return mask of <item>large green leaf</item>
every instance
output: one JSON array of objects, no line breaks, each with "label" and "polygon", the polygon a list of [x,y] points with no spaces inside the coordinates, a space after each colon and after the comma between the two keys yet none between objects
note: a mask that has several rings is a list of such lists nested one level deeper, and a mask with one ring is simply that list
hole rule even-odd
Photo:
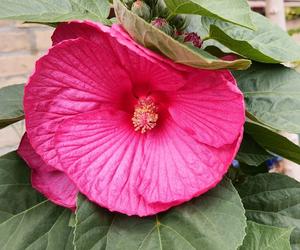
[{"label": "large green leaf", "polygon": [[254,140],[251,136],[246,133],[244,133],[243,140],[241,144],[240,148],[236,157],[237,160],[251,166],[258,166],[268,159],[272,157],[273,156],[269,153]]},{"label": "large green leaf", "polygon": [[20,84],[18,85],[14,85],[6,87],[0,89],[0,128],[2,128],[8,125],[23,119],[24,118],[23,107],[23,92],[24,84]]},{"label": "large green leaf", "polygon": [[210,38],[215,39],[230,49],[249,59],[261,62],[268,63],[291,62],[300,60],[300,47],[288,34],[272,23],[266,18],[258,13],[252,12],[251,16],[254,24],[256,26],[256,30],[252,30],[229,23],[206,17],[202,17],[202,24],[209,32]]},{"label": "large green leaf", "polygon": [[0,246],[1,250],[24,250],[47,249],[51,250],[64,249],[73,249],[72,242],[72,228],[68,226],[69,220],[72,212],[57,206],[46,200],[31,187],[30,180],[30,170],[22,160],[18,156],[15,152],[3,156],[0,159]]},{"label": "large green leaf", "polygon": [[256,122],[250,121],[245,122],[245,132],[251,135],[254,140],[264,148],[276,154],[295,162],[300,164],[300,147],[289,140],[285,137],[279,134],[275,131],[268,127]]},{"label": "large green leaf", "polygon": [[58,22],[77,19],[90,19],[103,22],[108,22],[107,18],[109,14],[109,10],[110,8],[108,0],[100,0],[102,1],[92,0],[87,1],[83,0],[21,0],[23,1],[15,0],[0,0],[0,19],[14,19],[33,22]]},{"label": "large green leaf", "polygon": [[216,69],[227,68],[240,70],[241,69],[245,69],[249,67],[251,63],[249,60],[244,59],[240,59],[233,61],[225,61],[213,56],[204,50],[196,48],[191,48],[179,42],[158,29],[130,11],[118,0],[114,0],[115,12],[118,20],[132,37],[139,43],[146,47],[160,52],[177,63],[179,63],[195,67],[207,69]]},{"label": "large green leaf", "polygon": [[153,249],[187,250],[192,249],[219,250],[229,250],[236,249],[242,242],[245,235],[245,229],[246,223],[244,215],[244,211],[239,196],[231,183],[228,179],[224,179],[217,187],[204,195],[178,207],[172,209],[167,212],[159,214],[156,216],[140,218],[136,217],[129,217],[125,215],[111,213],[91,203],[81,195],[78,199],[78,205],[76,213],[76,225],[74,242],[77,250],[101,249],[118,250],[128,249],[132,250]]},{"label": "large green leaf", "polygon": [[83,195],[79,194],[78,196],[77,203],[75,223],[74,242],[77,250],[102,249],[107,249],[106,245],[107,241],[107,235],[114,220],[117,215],[118,214],[110,213],[87,200]]},{"label": "large green leaf", "polygon": [[233,72],[240,88],[243,91],[248,111],[252,114],[259,120],[265,124],[276,129],[286,131],[293,133],[300,133],[300,75],[296,70],[285,67],[281,65],[277,65],[255,64],[248,70],[241,72],[239,71]]},{"label": "large green leaf", "polygon": [[295,227],[291,235],[291,245],[294,250],[299,250],[300,248],[300,183],[293,179],[287,176],[278,174],[262,174],[251,177],[248,177],[245,182],[237,186],[240,195],[246,211],[246,215],[248,219],[262,224],[281,227]]},{"label": "large green leaf", "polygon": [[208,27],[203,26],[202,23],[202,18],[204,17],[197,15],[186,15],[187,22],[188,24],[186,30],[188,32],[194,32],[198,34],[204,40],[202,45],[205,51],[209,51],[211,53],[214,55],[217,53],[212,53],[213,52],[217,52],[218,57],[223,56],[227,54],[234,54],[237,56],[235,52],[231,50],[219,42],[215,40],[211,39],[209,39],[209,31]]},{"label": "large green leaf", "polygon": [[253,29],[255,27],[252,22],[250,15],[250,8],[246,0],[220,0],[216,1],[208,0],[164,0],[168,8],[172,14],[195,14],[203,16],[209,16],[207,17],[217,18],[236,24]]},{"label": "large green leaf", "polygon": [[260,224],[250,221],[247,222],[247,227],[246,231],[247,233],[242,246],[238,250],[256,250],[254,249],[261,250],[291,250],[290,241],[290,237],[292,229],[288,228],[284,228],[276,227]]}]

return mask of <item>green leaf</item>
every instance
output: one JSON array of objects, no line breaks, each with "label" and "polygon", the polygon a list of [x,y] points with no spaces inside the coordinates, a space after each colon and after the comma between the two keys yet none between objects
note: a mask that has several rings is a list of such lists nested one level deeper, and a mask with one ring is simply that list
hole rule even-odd
[{"label": "green leaf", "polygon": [[[225,56],[227,54],[234,54],[237,56],[235,52],[231,50],[219,42],[215,40],[211,39],[209,39],[209,32],[208,28],[202,25],[202,16],[194,15],[187,15],[187,19],[188,25],[186,29],[187,32],[194,32],[198,34],[202,39],[204,39],[203,43],[202,47],[203,45],[204,50],[209,52],[214,50],[218,51],[217,55]],[[215,52],[211,54],[215,55]]]},{"label": "green leaf", "polygon": [[118,21],[137,42],[150,49],[160,52],[177,63],[183,64],[198,68],[211,69],[216,69],[227,68],[240,70],[241,69],[245,69],[249,67],[251,63],[249,60],[244,59],[240,59],[233,61],[225,61],[213,56],[204,50],[196,48],[192,48],[183,44],[169,36],[130,11],[118,0],[114,0],[115,13]]},{"label": "green leaf", "polygon": [[220,19],[236,24],[253,29],[255,27],[251,19],[250,13],[250,8],[246,0],[220,0],[216,1],[208,0],[164,0],[168,8],[173,15],[180,14],[194,14]]},{"label": "green leaf", "polygon": [[264,225],[260,224],[250,221],[247,222],[247,227],[246,231],[247,233],[242,246],[238,250],[255,250],[253,249],[262,250],[291,250],[290,241],[290,236],[293,229],[287,228],[283,228]]},{"label": "green leaf", "polygon": [[18,85],[13,85],[6,87],[0,89],[0,128],[2,128],[6,126],[16,122],[23,119],[24,118],[23,107],[23,94],[24,84],[20,84]]},{"label": "green leaf", "polygon": [[31,187],[30,180],[30,170],[22,160],[18,156],[15,151],[4,156],[0,157],[0,242],[1,250],[22,250],[47,249],[51,250],[62,249],[73,249],[72,242],[72,228],[68,226],[69,220],[72,212],[57,206],[46,200],[37,192]]},{"label": "green leaf", "polygon": [[248,177],[244,183],[237,186],[238,191],[242,199],[242,201],[246,210],[246,215],[248,219],[262,224],[280,227],[295,227],[291,235],[291,241],[292,249],[296,250],[300,250],[300,183],[293,179],[287,176],[278,174],[262,174],[259,175]]},{"label": "green leaf", "polygon": [[247,176],[250,175],[256,175],[262,173],[268,173],[269,171],[269,169],[267,165],[266,164],[262,164],[258,166],[254,166],[248,165],[244,163],[243,164],[241,161],[239,171],[240,169],[241,173]]},{"label": "green leaf", "polygon": [[254,140],[264,148],[276,154],[295,162],[300,164],[300,147],[289,140],[285,137],[279,134],[275,131],[262,124],[253,121],[249,121],[245,123],[245,132],[251,135]]},{"label": "green leaf", "polygon": [[106,245],[107,241],[107,235],[111,225],[114,219],[117,214],[110,213],[106,210],[101,208],[87,200],[83,195],[79,194],[78,196],[77,203],[75,223],[74,239],[74,243],[77,250],[100,249],[107,249]]},{"label": "green leaf", "polygon": [[21,0],[23,1],[15,0],[0,0],[1,5],[0,12],[0,19],[14,19],[33,22],[60,22],[69,20],[80,19],[80,20],[89,19],[106,23],[109,22],[106,18],[108,17],[109,13],[110,6],[108,0],[100,0],[102,1],[92,0],[87,1],[83,0]]},{"label": "green leaf", "polygon": [[80,195],[78,198],[78,205],[76,213],[76,225],[74,242],[77,250],[102,249],[116,250],[121,249],[140,250],[145,249],[182,250],[197,249],[214,250],[229,250],[236,249],[242,242],[245,235],[245,229],[246,223],[244,215],[244,211],[238,194],[229,180],[226,177],[218,186],[204,195],[187,203],[155,216],[141,218],[112,213],[93,204]]},{"label": "green leaf", "polygon": [[246,133],[244,133],[243,140],[241,144],[240,148],[236,157],[237,160],[251,166],[258,166],[264,162],[272,157],[273,156],[269,153],[254,140],[251,136]]},{"label": "green leaf", "polygon": [[300,60],[300,46],[284,31],[277,26],[273,24],[266,18],[258,13],[252,12],[251,16],[254,24],[256,26],[256,30],[251,30],[218,20],[205,17],[202,18],[202,24],[209,32],[209,37],[218,41],[230,49],[247,58],[260,62],[269,63],[292,62]]},{"label": "green leaf", "polygon": [[84,10],[90,14],[94,15],[94,16],[99,18],[99,20],[104,20],[107,18],[108,18],[110,11],[110,4],[108,0],[100,0],[102,1],[96,0],[88,0],[90,1],[82,0],[70,0],[72,3],[77,5],[81,8],[80,9]]},{"label": "green leaf", "polygon": [[296,70],[288,68],[282,65],[255,64],[249,69],[242,72],[239,71],[233,72],[240,88],[244,94],[247,110],[260,121],[265,124],[278,130],[287,131],[293,133],[300,133],[300,75]]}]

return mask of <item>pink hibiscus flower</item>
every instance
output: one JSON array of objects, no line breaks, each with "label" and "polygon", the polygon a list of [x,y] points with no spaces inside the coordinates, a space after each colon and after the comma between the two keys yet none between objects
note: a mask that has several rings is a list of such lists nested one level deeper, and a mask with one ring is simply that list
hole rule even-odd
[{"label": "pink hibiscus flower", "polygon": [[[72,22],[59,25],[53,36],[54,45],[45,56],[38,60],[35,70],[25,88],[24,107],[25,111],[27,134],[35,153],[41,157],[44,164],[59,171],[64,176],[63,181],[68,177],[90,200],[110,210],[132,215],[144,216],[158,213],[196,197],[212,188],[222,179],[235,155],[240,144],[245,118],[243,96],[229,71],[212,71],[196,69],[175,63],[135,43],[119,25],[113,25],[111,28],[90,22]],[[53,183],[41,177],[41,182],[49,188],[42,193],[49,197],[53,197],[50,190],[55,190],[57,196],[64,195],[64,185]],[[33,163],[28,159],[29,166]]]}]

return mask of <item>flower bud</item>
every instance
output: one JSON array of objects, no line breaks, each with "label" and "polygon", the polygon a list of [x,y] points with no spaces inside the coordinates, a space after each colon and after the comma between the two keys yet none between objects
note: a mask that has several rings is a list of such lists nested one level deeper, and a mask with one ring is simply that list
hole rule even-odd
[{"label": "flower bud", "polygon": [[203,43],[203,42],[198,34],[194,32],[186,32],[188,33],[184,33],[184,38],[183,42],[186,43],[191,44],[196,47],[198,48],[202,48],[201,47]]},{"label": "flower bud", "polygon": [[150,21],[151,17],[151,10],[149,6],[141,0],[138,0],[132,4],[132,6],[131,11],[140,17],[147,21]]},{"label": "flower bud", "polygon": [[174,30],[173,29],[171,25],[170,26],[166,19],[157,17],[158,18],[153,19],[151,22],[152,25],[157,28],[169,35],[171,36],[172,35]]}]

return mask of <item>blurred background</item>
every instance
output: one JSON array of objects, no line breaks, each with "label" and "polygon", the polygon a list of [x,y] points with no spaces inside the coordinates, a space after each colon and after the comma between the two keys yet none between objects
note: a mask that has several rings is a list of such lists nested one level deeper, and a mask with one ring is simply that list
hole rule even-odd
[{"label": "blurred background", "polygon": [[[10,21],[0,21],[0,88],[13,84],[25,83],[28,77],[31,73],[34,67],[34,63],[40,56],[44,54],[51,45],[51,37],[53,30],[53,28],[44,25],[32,24],[23,24],[22,22]],[[24,132],[24,120],[0,130],[0,155],[2,155],[13,150],[17,147],[21,137]]]},{"label": "blurred background", "polygon": [[[12,84],[25,83],[33,70],[35,61],[44,54],[51,45],[51,37],[53,30],[51,27],[37,24],[23,24],[22,22],[10,21],[0,21],[0,88]],[[265,15],[282,28],[286,30],[294,39],[300,43],[300,0],[265,0],[253,0],[248,2],[253,10]],[[24,132],[24,120],[0,130],[0,156],[15,149],[16,149]],[[300,181],[300,166],[285,160],[281,160],[274,163],[275,167],[272,171],[284,173],[296,178]],[[299,143],[298,139],[298,135],[284,134],[296,143]],[[298,65],[294,65],[300,69],[300,61]]]}]

